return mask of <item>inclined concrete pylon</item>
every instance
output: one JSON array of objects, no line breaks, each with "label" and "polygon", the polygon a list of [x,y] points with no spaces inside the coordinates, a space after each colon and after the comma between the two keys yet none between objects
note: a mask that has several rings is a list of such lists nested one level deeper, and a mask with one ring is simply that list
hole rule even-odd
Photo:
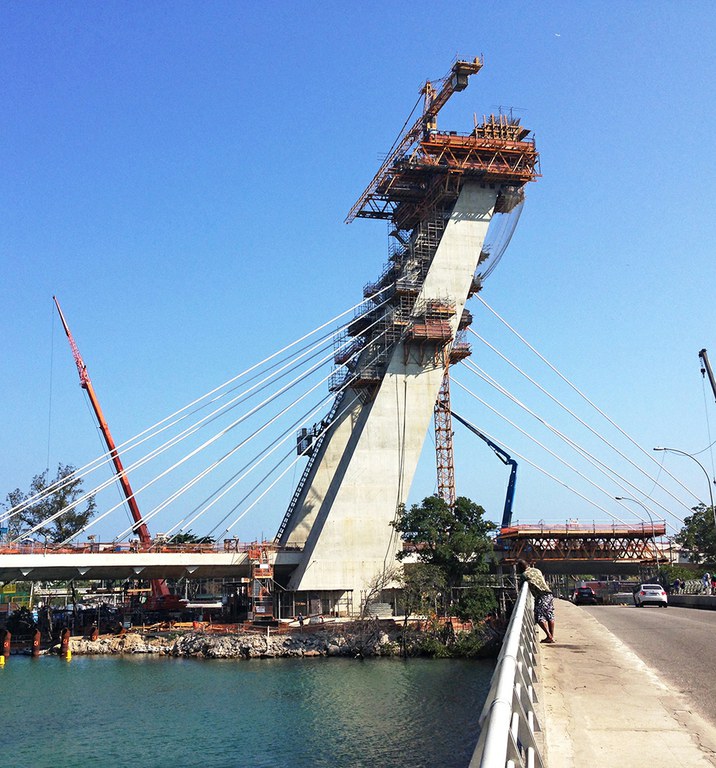
[{"label": "inclined concrete pylon", "polygon": [[[402,338],[390,350],[384,373],[369,397],[361,389],[349,387],[318,451],[310,473],[279,542],[282,546],[303,547],[303,559],[288,583],[288,590],[350,592],[356,608],[368,588],[385,570],[395,565],[400,542],[391,525],[401,504],[406,502],[444,373],[444,355],[451,343],[427,346]],[[413,307],[418,308],[430,302],[448,302],[455,308],[449,319],[451,336],[454,340],[500,189],[500,185],[465,181],[444,228]]]}]

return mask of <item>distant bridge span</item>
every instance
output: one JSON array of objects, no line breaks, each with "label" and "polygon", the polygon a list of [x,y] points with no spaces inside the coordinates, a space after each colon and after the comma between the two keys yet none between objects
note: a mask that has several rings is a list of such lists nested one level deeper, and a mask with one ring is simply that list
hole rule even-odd
[{"label": "distant bridge span", "polygon": [[[50,581],[81,580],[110,580],[171,578],[176,579],[188,577],[192,579],[215,578],[239,579],[251,576],[251,565],[247,551],[220,551],[207,547],[196,547],[192,549],[166,548],[172,551],[136,551],[95,545],[94,549],[86,547],[56,551],[37,545],[11,549],[0,549],[0,582],[6,583],[15,580]],[[301,551],[269,551],[269,558],[278,580],[289,576],[301,560]]]},{"label": "distant bridge span", "polygon": [[664,520],[655,523],[632,525],[603,524],[583,525],[568,523],[561,525],[522,525],[502,528],[497,540],[497,546],[502,555],[502,562],[510,565],[520,558],[535,564],[547,573],[572,574],[576,573],[625,574],[638,573],[641,568],[670,562],[657,542],[657,537],[665,536],[666,526]]}]

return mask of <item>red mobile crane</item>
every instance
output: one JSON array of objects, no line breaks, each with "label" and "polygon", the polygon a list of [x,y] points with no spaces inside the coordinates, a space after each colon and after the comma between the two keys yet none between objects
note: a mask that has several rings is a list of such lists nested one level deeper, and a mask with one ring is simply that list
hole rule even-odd
[{"label": "red mobile crane", "polygon": [[[152,538],[139,510],[136,500],[107,423],[105,419],[85,364],[69,328],[57,298],[53,296],[64,330],[68,339],[79,375],[80,385],[87,393],[113,464],[134,523],[132,530],[138,536],[142,549],[148,549],[152,544]],[[182,607],[179,597],[171,593],[165,579],[151,579],[150,583],[151,589],[151,598],[145,606],[148,610],[178,610]]]}]

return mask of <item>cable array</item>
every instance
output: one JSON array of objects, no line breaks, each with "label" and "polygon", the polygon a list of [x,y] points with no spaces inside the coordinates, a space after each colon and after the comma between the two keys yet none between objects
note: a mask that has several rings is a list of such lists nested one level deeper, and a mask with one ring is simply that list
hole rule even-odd
[{"label": "cable array", "polygon": [[[351,376],[345,376],[339,386],[326,387],[335,377],[333,361],[361,354],[361,347],[345,332],[368,301],[376,310],[389,303],[389,285],[224,382],[118,446],[125,461],[125,474],[132,476],[135,497],[141,501],[143,522],[164,526],[163,541],[188,533],[198,524],[212,537],[229,536],[246,515],[261,504],[278,515],[285,507],[287,474],[304,458],[295,446],[296,430],[310,425],[315,439],[323,437],[332,425],[320,416],[350,387]],[[538,376],[529,373],[482,335],[470,328],[472,335],[496,361],[507,366],[510,388],[469,358],[459,369],[473,380],[452,374],[452,379],[480,414],[493,416],[519,437],[519,446],[510,448],[504,438],[480,430],[538,473],[561,486],[590,507],[620,523],[626,522],[605,506],[605,499],[617,500],[628,515],[644,523],[653,522],[652,510],[678,528],[692,507],[665,484],[662,473],[698,502],[698,497],[659,464],[657,460],[566,377],[479,295],[481,305],[515,338],[588,409],[589,416],[581,415]],[[92,486],[75,500],[22,534],[30,537],[67,513],[114,487],[116,476],[97,481],[94,476],[111,458],[107,452],[3,515],[8,520],[78,479]],[[104,522],[125,505],[125,500],[99,507],[103,510],[63,544],[67,543]],[[526,384],[540,398],[545,397],[552,411],[549,418],[510,390]],[[371,336],[375,357],[379,355],[385,328]],[[137,524],[132,522],[113,537],[118,541],[132,536]],[[496,397],[520,416],[507,416],[494,402]],[[554,413],[560,413],[571,426],[557,426]],[[545,456],[556,469],[543,466],[537,456]],[[378,312],[366,332],[382,321]],[[362,365],[373,364],[363,349]],[[522,502],[529,516],[530,499]],[[624,504],[623,500],[638,502],[636,507]],[[357,395],[345,406],[351,408]],[[627,447],[616,444],[626,439]]]},{"label": "cable array", "polygon": [[[508,446],[502,433],[517,434],[521,454],[514,447],[507,450],[612,519],[624,522],[604,505],[607,499],[618,503],[629,516],[647,524],[662,518],[676,531],[680,528],[699,497],[658,462],[648,449],[644,448],[489,305],[482,296],[477,296],[482,305],[510,335],[507,341],[518,339],[517,350],[508,355],[470,327],[471,336],[480,342],[486,354],[480,354],[481,367],[468,358],[451,377],[472,404],[472,414],[476,405],[496,423],[497,438],[490,435],[481,424],[479,429],[497,443]],[[512,359],[526,349],[532,361],[536,356],[540,374],[530,374]],[[567,404],[564,395],[554,395],[555,383],[545,384],[545,380],[555,376],[561,388],[576,396],[577,405]],[[550,456],[550,462],[562,468],[554,475],[536,462],[538,455]],[[503,372],[501,376],[492,375],[485,370],[485,360],[493,360]],[[496,398],[505,403],[515,416],[511,418],[493,404]],[[555,511],[554,520],[574,516]],[[663,473],[672,480],[677,489],[667,486]],[[553,423],[559,414],[566,427]],[[460,371],[472,377],[474,384],[467,381]],[[526,397],[542,404],[538,405],[527,404]],[[523,503],[528,515],[530,503],[528,498]],[[623,500],[636,502],[635,506],[624,504]],[[509,388],[497,378],[504,382],[509,379]],[[684,501],[684,492],[691,498]]]},{"label": "cable array", "polygon": [[[217,522],[206,517],[228,494],[266,462],[269,457],[295,437],[296,428],[311,424],[349,384],[350,380],[326,393],[324,387],[333,374],[333,359],[342,351],[344,359],[351,341],[341,336],[366,303],[377,311],[387,302],[380,296],[390,289],[388,285],[290,344],[228,380],[119,446],[123,457],[132,456],[131,462],[125,461],[124,475],[131,475],[135,498],[141,500],[142,520],[148,522],[160,517],[168,527],[168,535],[189,531],[189,526],[201,519],[215,532],[234,512],[238,515],[223,532],[231,531],[248,510],[240,512],[239,507],[260,487],[260,481]],[[72,474],[8,511],[3,518],[11,519],[76,480],[87,480],[109,460],[109,454],[103,454]],[[115,485],[116,475],[92,486],[72,502],[23,533],[23,537],[31,537],[59,518]],[[123,498],[119,503],[99,506],[103,511],[62,544],[66,544],[105,520],[126,504]],[[277,473],[281,466],[296,452],[295,443],[261,481]],[[311,397],[319,399],[296,418],[296,408]],[[248,447],[255,449],[248,459],[244,457],[239,470],[230,470]],[[115,536],[118,541],[131,535],[137,526],[133,523]],[[160,488],[171,478],[173,486],[167,495],[159,496]],[[266,495],[266,491],[250,504],[252,509]],[[299,454],[289,465],[289,470],[302,458]],[[384,330],[375,334],[374,341],[380,342]],[[145,449],[143,455],[137,455],[140,445]],[[167,509],[172,515],[160,516]],[[181,478],[179,488],[174,478]],[[379,318],[365,329],[370,330]]]}]

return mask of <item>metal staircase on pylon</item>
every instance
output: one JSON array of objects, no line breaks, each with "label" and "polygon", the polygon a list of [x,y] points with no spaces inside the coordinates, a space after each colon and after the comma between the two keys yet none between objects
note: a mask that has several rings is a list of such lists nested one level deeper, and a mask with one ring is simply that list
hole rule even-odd
[{"label": "metal staircase on pylon", "polygon": [[342,390],[336,397],[329,413],[324,421],[326,425],[313,443],[311,449],[308,460],[277,533],[274,539],[274,543],[279,544],[291,518],[297,506],[303,490],[310,477],[312,468],[320,451],[321,446],[326,436],[345,394],[345,390]]}]

